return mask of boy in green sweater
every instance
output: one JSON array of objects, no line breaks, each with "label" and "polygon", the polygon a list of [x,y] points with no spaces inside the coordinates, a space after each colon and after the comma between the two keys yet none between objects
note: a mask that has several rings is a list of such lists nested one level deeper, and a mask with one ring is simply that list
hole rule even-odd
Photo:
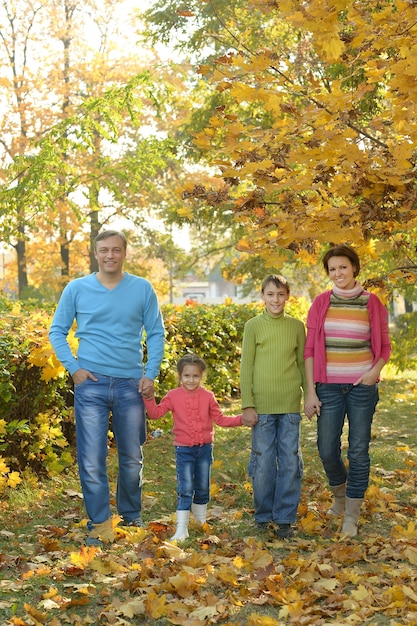
[{"label": "boy in green sweater", "polygon": [[276,534],[283,539],[293,535],[292,525],[295,521],[301,492],[301,480],[303,472],[303,464],[300,446],[300,410],[302,391],[305,387],[304,357],[305,331],[303,323],[285,313],[284,308],[290,294],[289,284],[283,276],[274,274],[266,277],[262,283],[261,296],[265,304],[264,312],[245,323],[242,348],[240,381],[243,416],[258,420],[252,430],[252,444],[249,465],[249,475],[252,480],[256,522],[259,528],[265,528],[272,522],[277,525]]}]

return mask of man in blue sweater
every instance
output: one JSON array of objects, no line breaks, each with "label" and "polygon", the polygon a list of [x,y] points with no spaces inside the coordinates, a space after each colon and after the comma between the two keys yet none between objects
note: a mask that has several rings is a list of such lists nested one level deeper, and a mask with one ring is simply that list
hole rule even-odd
[{"label": "man in blue sweater", "polygon": [[[87,544],[99,543],[99,529],[111,525],[110,494],[106,465],[108,441],[108,427],[110,412],[118,451],[119,470],[117,484],[117,508],[126,525],[142,526],[142,448],[146,438],[146,422],[142,397],[153,397],[154,378],[158,375],[164,351],[164,326],[155,291],[147,280],[123,271],[123,265],[126,254],[126,237],[118,231],[111,230],[100,233],[95,240],[95,255],[99,268],[98,272],[72,281],[64,288],[49,331],[49,338],[58,358],[70,373],[74,382],[74,402],[78,466],[90,533]],[[75,319],[79,344],[76,356],[73,356],[67,337]],[[143,362],[143,331],[146,335],[147,357],[146,368]]]}]

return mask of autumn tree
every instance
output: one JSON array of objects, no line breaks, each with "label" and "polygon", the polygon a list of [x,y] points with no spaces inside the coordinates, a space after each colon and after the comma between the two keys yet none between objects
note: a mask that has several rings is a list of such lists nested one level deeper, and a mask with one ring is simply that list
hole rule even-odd
[{"label": "autumn tree", "polygon": [[[115,0],[101,3],[72,0],[48,0],[41,3],[4,3],[0,6],[7,18],[2,37],[11,77],[3,86],[15,93],[15,103],[10,101],[2,122],[4,131],[3,187],[1,191],[1,238],[15,247],[18,253],[18,282],[20,295],[28,291],[27,270],[35,267],[26,251],[28,247],[37,253],[49,242],[49,254],[45,255],[42,267],[36,266],[36,283],[44,282],[50,287],[55,280],[55,291],[72,275],[94,269],[95,263],[91,242],[86,250],[79,242],[87,238],[92,242],[99,229],[116,218],[130,220],[130,227],[139,228],[148,212],[147,199],[156,180],[177,162],[171,143],[163,136],[156,136],[152,125],[166,98],[165,87],[146,71],[146,53],[139,59],[133,48],[125,48],[126,32],[121,33],[114,13],[122,2]],[[50,247],[56,239],[59,246],[59,257]],[[75,253],[70,262],[70,245]]]},{"label": "autumn tree", "polygon": [[[2,65],[1,97],[3,113],[0,122],[2,160],[6,165],[28,150],[31,138],[38,136],[39,128],[37,121],[41,115],[41,110],[48,98],[48,90],[47,70],[43,74],[42,84],[35,79],[36,67],[39,61],[36,49],[46,36],[46,32],[37,19],[42,10],[42,4],[31,0],[25,3],[25,10],[18,11],[16,5],[3,0],[0,4],[2,26],[0,30],[0,50]],[[7,223],[8,230],[13,230],[15,235],[13,245],[16,251],[19,283],[22,291],[27,286],[26,255],[26,207],[17,201],[10,208]],[[51,124],[50,109],[45,114],[45,124]],[[37,97],[33,97],[36,89]]]},{"label": "autumn tree", "polygon": [[[143,13],[147,28],[142,33],[148,43],[175,48],[177,64],[173,66],[172,72],[178,71],[178,59],[187,89],[185,100],[176,99],[177,124],[168,130],[184,155],[183,168],[172,190],[178,200],[171,205],[165,215],[168,223],[180,226],[185,223],[190,231],[191,251],[190,271],[204,277],[215,267],[220,267],[224,276],[237,284],[242,280],[235,268],[237,260],[243,255],[235,250],[246,229],[233,219],[233,202],[229,200],[213,170],[207,162],[207,154],[194,143],[193,135],[208,124],[212,110],[223,103],[222,95],[215,91],[196,71],[199,60],[223,49],[224,43],[217,44],[210,36],[216,29],[216,37],[222,32],[223,26],[214,11],[218,8],[223,15],[228,11],[228,6],[221,2],[197,3],[198,7],[194,14],[194,2],[179,6],[173,1],[152,2],[151,8]],[[211,189],[211,197],[218,205],[208,204],[203,196],[192,208],[188,200],[186,191],[198,181],[196,189]],[[233,0],[231,6],[238,4]]]},{"label": "autumn tree", "polygon": [[[250,0],[245,9],[253,14],[248,17],[241,2],[229,2],[224,10],[219,3],[187,3],[187,11],[178,13],[179,28],[195,27],[194,33],[212,35],[212,52],[220,52],[215,58],[209,57],[199,68],[200,76],[215,88],[206,126],[195,133],[195,144],[202,151],[222,182],[222,195],[212,195],[212,189],[189,183],[183,193],[195,202],[189,211],[196,211],[202,201],[221,210],[225,197],[233,206],[234,219],[247,230],[237,246],[243,251],[265,257],[270,264],[279,265],[292,255],[311,263],[327,242],[351,242],[371,258],[382,260],[387,257],[389,264],[378,273],[393,277],[395,267],[404,278],[416,269],[416,254],[408,239],[416,230],[415,148],[417,127],[414,112],[417,86],[415,56],[417,47],[416,10],[414,3],[400,1],[359,3],[346,0],[297,2],[291,1]],[[161,1],[153,4],[151,18],[162,20],[162,6],[169,7],[165,33],[176,27],[172,15],[174,3]],[[246,28],[257,19],[257,28]]]}]

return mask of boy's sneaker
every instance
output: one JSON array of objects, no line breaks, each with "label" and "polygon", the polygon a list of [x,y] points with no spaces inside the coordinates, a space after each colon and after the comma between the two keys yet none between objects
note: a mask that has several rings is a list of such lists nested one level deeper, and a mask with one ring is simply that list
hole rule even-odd
[{"label": "boy's sneaker", "polygon": [[256,525],[258,529],[263,530],[267,530],[270,526],[271,522],[256,522]]},{"label": "boy's sneaker", "polygon": [[288,538],[293,536],[294,535],[294,531],[290,524],[280,524],[279,523],[277,531],[276,529],[276,535],[281,538]]}]

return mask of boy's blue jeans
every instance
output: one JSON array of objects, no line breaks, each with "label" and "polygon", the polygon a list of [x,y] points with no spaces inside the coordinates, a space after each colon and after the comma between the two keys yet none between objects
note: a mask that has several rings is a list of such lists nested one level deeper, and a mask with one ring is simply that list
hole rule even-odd
[{"label": "boy's blue jeans", "polygon": [[176,458],[177,490],[177,510],[191,510],[191,506],[193,502],[197,504],[205,504],[209,502],[210,496],[210,479],[211,467],[213,460],[213,448],[212,444],[204,444],[201,446],[175,446]]},{"label": "boy's blue jeans", "polygon": [[295,522],[301,493],[301,480],[303,473],[303,464],[300,446],[300,429],[301,415],[297,413],[285,414],[259,414],[257,423],[252,429],[252,446],[249,464],[249,475],[252,479],[255,510],[255,519],[259,524],[273,521],[278,524],[290,524]]},{"label": "boy's blue jeans", "polygon": [[119,467],[116,497],[118,511],[127,524],[141,516],[142,488],[142,447],[146,439],[146,425],[143,400],[138,390],[139,379],[114,378],[94,373],[97,382],[88,379],[75,387],[74,403],[76,424],[76,444],[79,472],[86,510],[92,523],[97,524],[106,520],[111,516],[110,505],[110,493],[107,472],[109,416],[112,413],[112,424],[117,446]]},{"label": "boy's blue jeans", "polygon": [[[378,400],[378,385],[364,385],[316,383],[316,393],[322,404],[317,423],[317,443],[320,457],[330,486],[335,486],[347,482],[346,496],[357,499],[363,498],[369,483],[370,466],[369,447],[373,417]],[[341,439],[344,423],[346,415],[349,426],[347,456],[349,464],[348,470],[342,458],[341,445]]]}]

